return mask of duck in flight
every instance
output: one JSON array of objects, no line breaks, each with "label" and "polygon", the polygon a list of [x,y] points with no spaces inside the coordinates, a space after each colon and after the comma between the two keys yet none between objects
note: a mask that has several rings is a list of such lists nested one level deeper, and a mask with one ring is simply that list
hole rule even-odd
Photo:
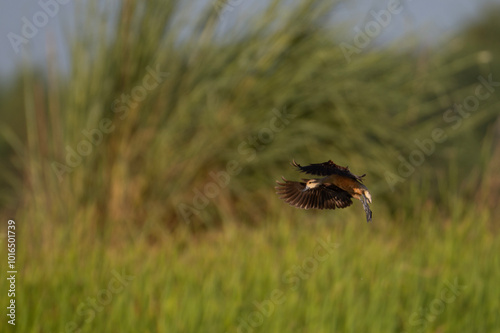
[{"label": "duck in flight", "polygon": [[362,179],[365,175],[359,176],[352,174],[348,167],[342,167],[329,160],[328,162],[313,164],[306,166],[302,166],[293,161],[291,165],[298,168],[301,172],[312,175],[321,176],[320,178],[308,179],[302,179],[302,182],[292,181],[287,180],[282,176],[283,182],[277,181],[276,192],[282,200],[295,207],[305,209],[326,209],[345,208],[351,205],[353,197],[361,201],[365,210],[367,222],[372,221],[372,212],[368,204],[372,203],[371,195],[366,186],[362,185]]}]

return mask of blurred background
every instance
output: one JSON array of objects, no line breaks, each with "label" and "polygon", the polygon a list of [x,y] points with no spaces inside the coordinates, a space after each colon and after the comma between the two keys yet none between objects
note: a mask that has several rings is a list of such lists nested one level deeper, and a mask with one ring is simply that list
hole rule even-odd
[{"label": "blurred background", "polygon": [[[312,0],[94,1],[10,1],[0,13],[1,43],[0,56],[0,157],[3,161],[0,176],[1,257],[7,260],[7,220],[15,219],[17,240],[16,327],[22,332],[500,332],[500,244],[499,240],[500,161],[500,1],[316,1]],[[360,201],[348,209],[331,211],[302,211],[286,205],[274,193],[275,181],[282,177],[297,180],[302,176],[289,164],[293,158],[302,165],[332,160],[358,174],[367,174],[364,182],[372,194],[373,223],[367,224]],[[3,277],[0,288],[5,296],[10,285]],[[0,330],[14,329],[3,317]]]}]

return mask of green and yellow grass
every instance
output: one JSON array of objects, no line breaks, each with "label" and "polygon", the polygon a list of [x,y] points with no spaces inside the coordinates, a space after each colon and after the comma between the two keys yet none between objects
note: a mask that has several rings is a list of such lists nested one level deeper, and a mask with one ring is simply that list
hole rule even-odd
[{"label": "green and yellow grass", "polygon": [[[87,15],[78,12],[77,35],[69,39],[70,73],[58,73],[55,58],[49,60],[46,80],[40,80],[28,66],[22,74],[22,92],[8,110],[10,127],[2,125],[0,151],[14,164],[1,177],[0,218],[16,220],[17,243],[16,328],[21,332],[499,332],[500,285],[499,192],[500,151],[494,123],[498,118],[498,92],[493,93],[457,128],[442,118],[445,111],[474,93],[479,77],[492,73],[488,63],[478,61],[476,49],[460,48],[460,41],[420,54],[410,40],[381,48],[375,43],[347,62],[338,44],[351,36],[327,18],[333,7],[321,1],[304,0],[286,9],[275,0],[259,15],[245,17],[229,30],[237,11],[221,11],[221,7],[191,8],[179,1],[122,1],[106,16],[96,2],[89,2]],[[359,201],[348,209],[331,211],[301,211],[284,204],[274,193],[274,182],[282,176],[297,180],[300,176],[288,163],[293,159],[302,164],[333,160],[359,174],[368,173],[365,183],[373,195],[373,223],[367,224]],[[436,127],[444,130],[447,136],[412,172],[390,187],[386,172],[401,176],[400,157],[407,160]],[[6,237],[0,237],[0,257],[6,258]],[[0,280],[1,300],[8,289],[7,279]],[[8,330],[6,316],[0,322],[0,332]],[[212,194],[208,200],[198,198],[200,192]],[[22,131],[15,131],[13,123],[26,125]],[[277,113],[289,115],[277,123]]]},{"label": "green and yellow grass", "polygon": [[[23,332],[113,332],[284,332],[498,332],[500,303],[498,281],[500,274],[500,241],[488,228],[488,219],[476,212],[458,222],[450,220],[443,224],[437,219],[393,221],[378,215],[376,202],[374,224],[365,224],[361,205],[357,204],[352,214],[342,212],[302,213],[283,206],[277,217],[265,219],[261,228],[242,227],[235,221],[227,221],[227,226],[199,237],[179,232],[173,234],[162,232],[162,225],[150,226],[157,229],[155,240],[135,230],[114,241],[113,230],[108,230],[108,237],[90,236],[82,225],[83,221],[68,221],[67,225],[51,230],[20,219],[16,221],[20,232],[18,237],[17,330]],[[33,228],[41,234],[47,233],[52,242],[43,244],[33,243]],[[6,291],[6,280],[1,280],[0,289]],[[116,280],[116,274],[121,275],[123,280]],[[402,224],[415,224],[410,228]],[[5,328],[5,319],[0,325]]]}]

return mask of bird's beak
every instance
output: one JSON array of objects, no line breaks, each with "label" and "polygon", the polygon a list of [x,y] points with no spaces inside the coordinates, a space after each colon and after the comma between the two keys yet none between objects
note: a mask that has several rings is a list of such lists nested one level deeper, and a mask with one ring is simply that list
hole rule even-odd
[{"label": "bird's beak", "polygon": [[365,209],[367,223],[371,222],[372,220],[372,212],[367,202],[370,202],[371,204],[371,197],[369,193],[367,192],[365,192],[365,193],[361,195],[361,201],[363,205],[364,211]]},{"label": "bird's beak", "polygon": [[307,190],[310,188],[306,185],[302,191],[303,192],[307,191]]}]

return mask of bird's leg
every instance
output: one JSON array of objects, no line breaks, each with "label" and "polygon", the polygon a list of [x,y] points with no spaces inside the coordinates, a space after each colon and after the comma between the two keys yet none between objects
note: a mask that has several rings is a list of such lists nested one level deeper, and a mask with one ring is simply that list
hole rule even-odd
[{"label": "bird's leg", "polygon": [[367,200],[364,194],[362,194],[361,197],[361,201],[363,205],[364,210],[365,210],[367,222],[370,222],[372,219],[372,211],[371,211],[369,206],[367,202]]}]

